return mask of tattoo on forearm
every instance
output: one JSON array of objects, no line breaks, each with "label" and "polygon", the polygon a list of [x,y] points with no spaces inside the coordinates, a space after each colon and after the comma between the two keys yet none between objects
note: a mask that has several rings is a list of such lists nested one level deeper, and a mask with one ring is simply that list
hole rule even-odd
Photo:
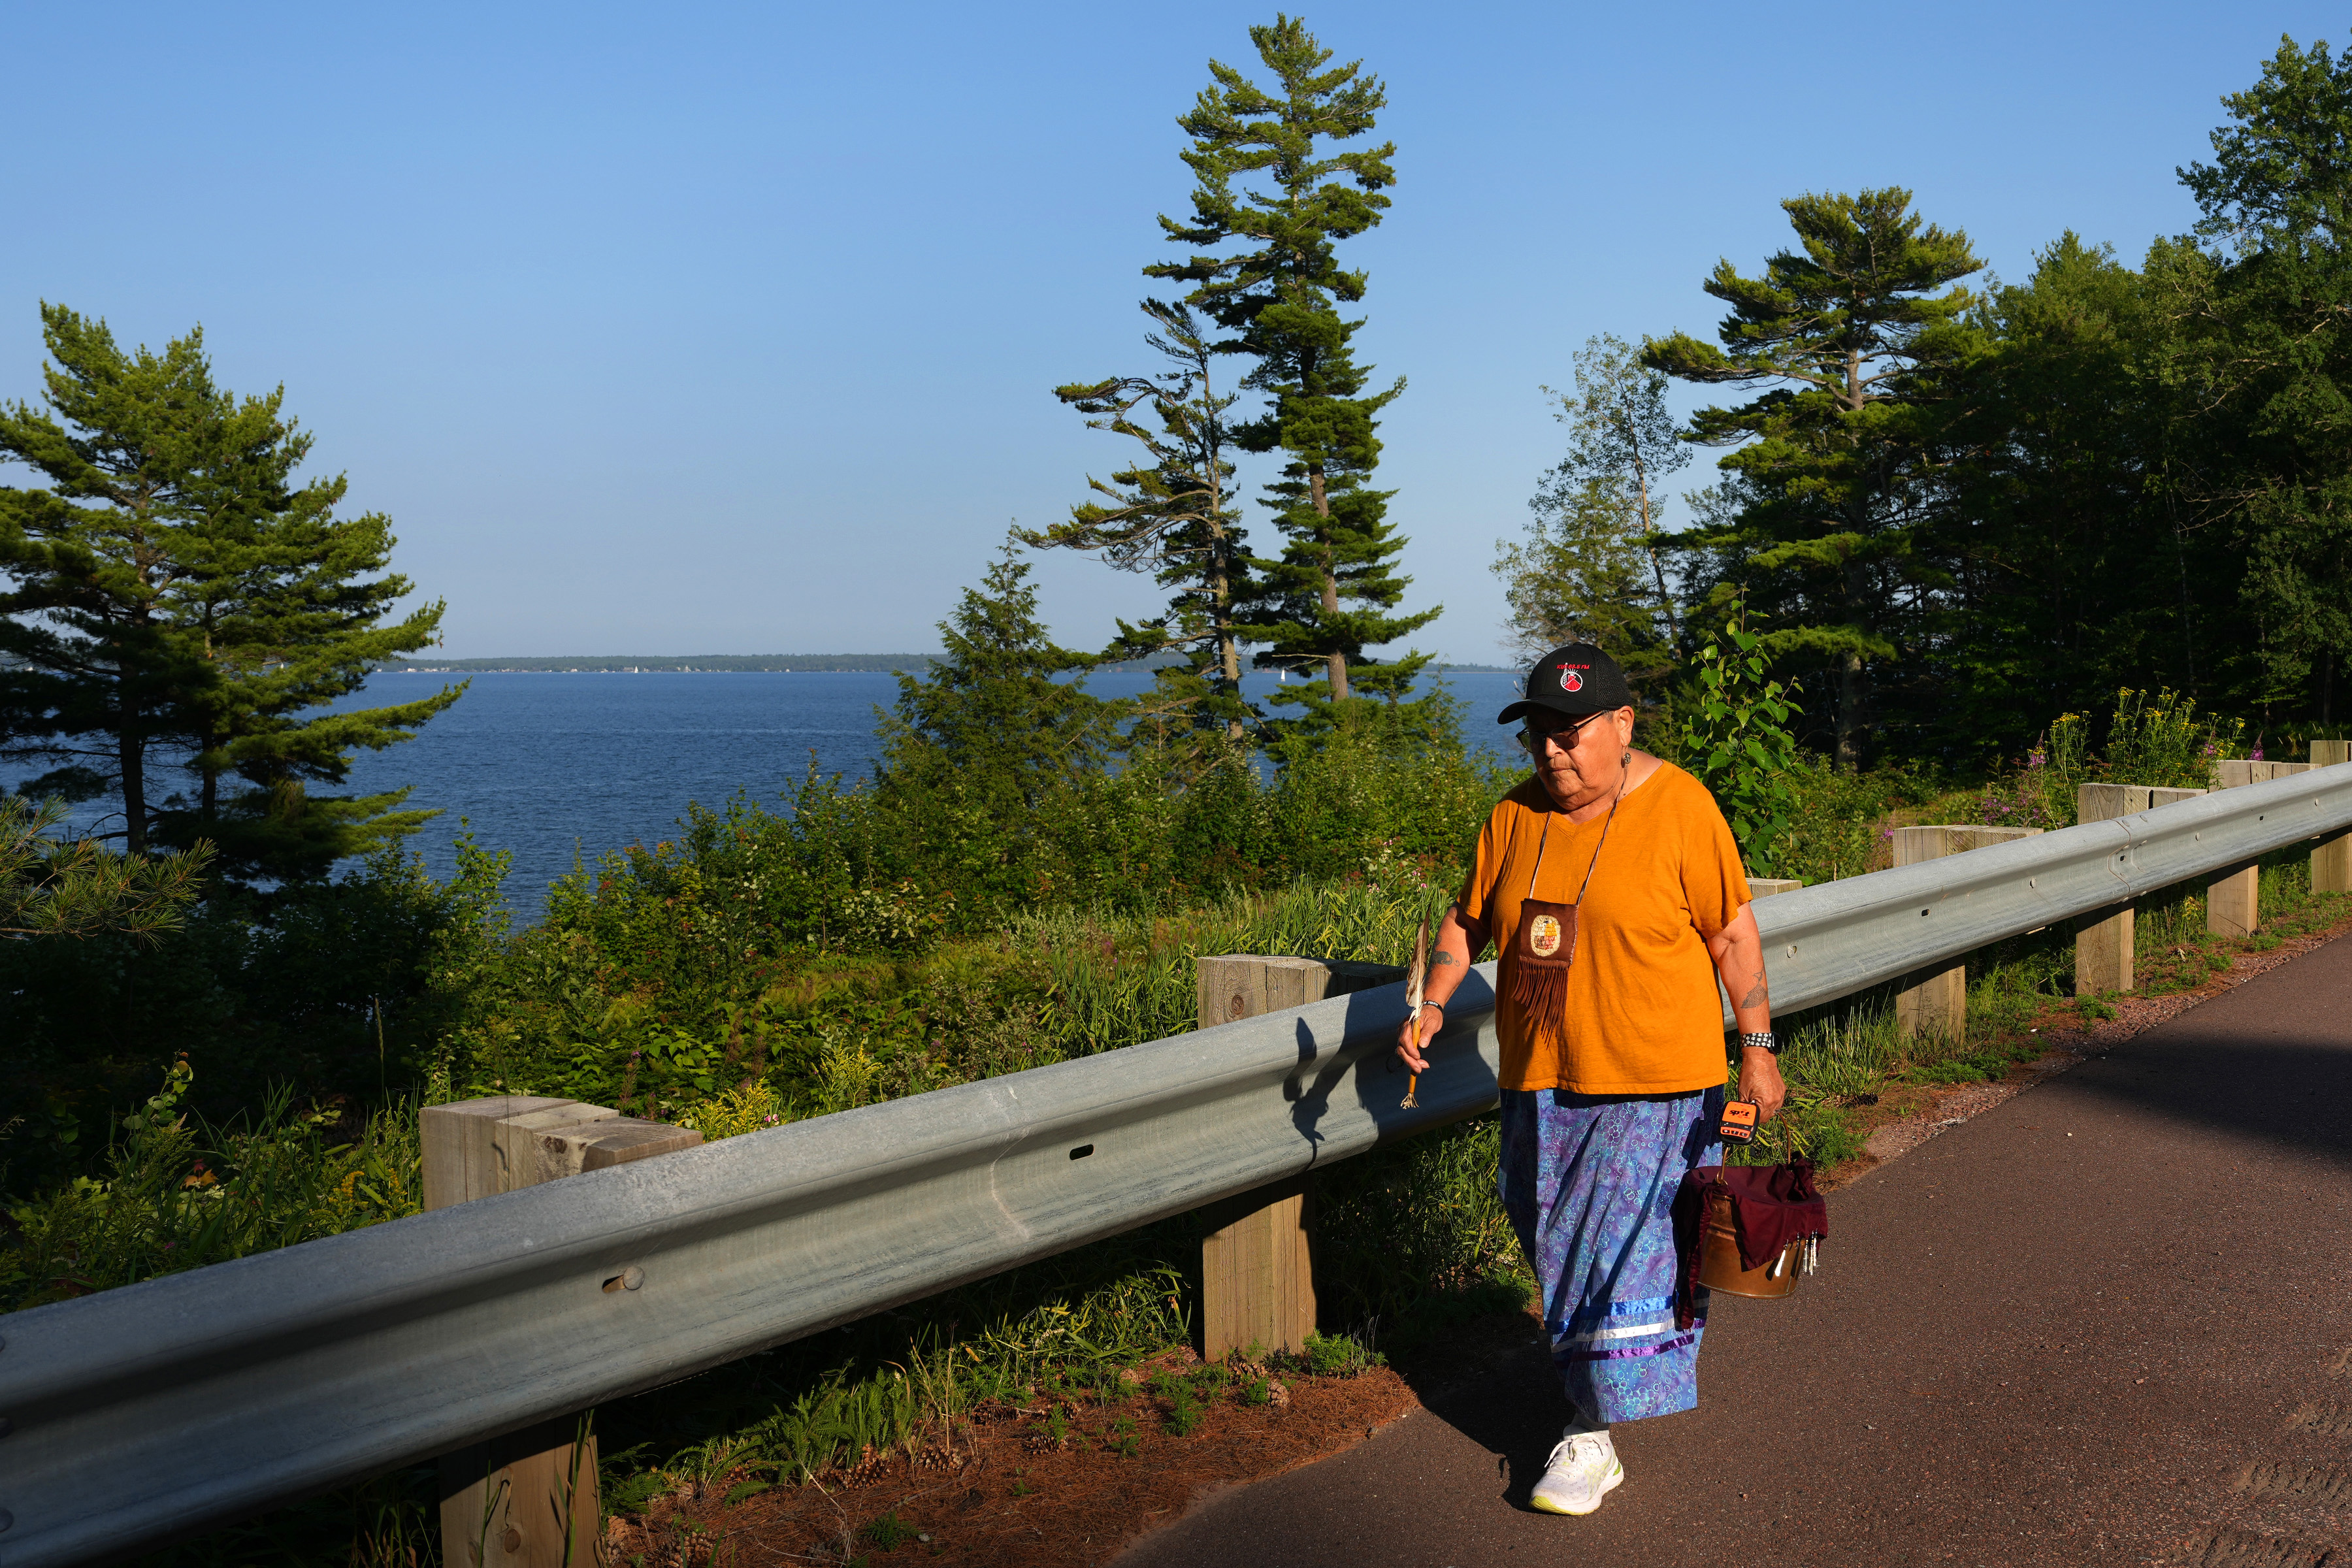
[{"label": "tattoo on forearm", "polygon": [[1743,1008],[1752,1008],[1764,1005],[1769,1001],[1765,972],[1760,969],[1756,972],[1753,984],[1739,1005]]},{"label": "tattoo on forearm", "polygon": [[1432,966],[1444,966],[1456,964],[1459,961],[1450,952],[1440,951],[1433,955],[1429,961]]}]

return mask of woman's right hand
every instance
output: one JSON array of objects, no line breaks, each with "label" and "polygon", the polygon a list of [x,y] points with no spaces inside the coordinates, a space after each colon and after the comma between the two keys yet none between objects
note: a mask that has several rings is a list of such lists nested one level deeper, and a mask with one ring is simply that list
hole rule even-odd
[{"label": "woman's right hand", "polygon": [[1452,996],[1468,970],[1471,955],[1486,943],[1485,927],[1465,921],[1458,904],[1447,911],[1437,931],[1433,950],[1430,955],[1430,991],[1435,993],[1400,1028],[1397,1056],[1416,1075],[1430,1070],[1424,1053],[1445,1022],[1444,1001]]},{"label": "woman's right hand", "polygon": [[1423,1051],[1438,1034],[1444,1024],[1444,1011],[1435,1004],[1424,1004],[1412,1017],[1406,1020],[1401,1028],[1397,1054],[1410,1070],[1417,1075],[1429,1070]]}]

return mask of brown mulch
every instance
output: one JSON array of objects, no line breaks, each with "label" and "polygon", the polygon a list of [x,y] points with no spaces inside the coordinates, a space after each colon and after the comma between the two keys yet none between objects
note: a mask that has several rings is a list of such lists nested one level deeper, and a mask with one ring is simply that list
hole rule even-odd
[{"label": "brown mulch", "polygon": [[[1875,1104],[1855,1110],[1853,1118],[1865,1135],[1865,1152],[1826,1172],[1819,1184],[1826,1189],[1847,1184],[1870,1170],[1916,1147],[1944,1131],[1989,1110],[2049,1077],[2066,1070],[2337,937],[2352,933],[2352,915],[2326,928],[2286,939],[2261,952],[2241,941],[2227,970],[2210,973],[2196,984],[2151,995],[2121,995],[2107,1002],[2116,1016],[2103,1020],[2083,1011],[2075,1003],[2054,1001],[2023,1029],[1985,1038],[1980,1044],[1990,1047],[2029,1042],[2045,1047],[2044,1056],[2014,1068],[2003,1081],[1955,1086],[1902,1085],[1885,1091]],[[2202,962],[2184,952],[2184,962]]]},{"label": "brown mulch", "polygon": [[[1133,1539],[1223,1489],[1281,1474],[1347,1448],[1414,1409],[1421,1403],[1395,1370],[1381,1367],[1351,1377],[1318,1377],[1276,1370],[1272,1400],[1263,1406],[1241,1405],[1230,1386],[1204,1407],[1199,1426],[1184,1436],[1164,1431],[1169,1405],[1141,1387],[1115,1404],[1064,1405],[1071,1436],[1057,1448],[1044,1436],[1045,1400],[1025,1410],[986,1409],[957,1432],[952,1454],[936,1444],[911,1457],[901,1449],[813,1485],[779,1487],[729,1508],[721,1500],[740,1475],[657,1499],[641,1520],[614,1519],[605,1542],[613,1563],[666,1568],[715,1562],[749,1568],[769,1563],[914,1563],[1044,1568],[1106,1563]],[[1182,1371],[1199,1363],[1180,1351],[1141,1368],[1146,1377],[1160,1364]],[[1118,1452],[1121,1436],[1132,1439],[1132,1453]]]}]

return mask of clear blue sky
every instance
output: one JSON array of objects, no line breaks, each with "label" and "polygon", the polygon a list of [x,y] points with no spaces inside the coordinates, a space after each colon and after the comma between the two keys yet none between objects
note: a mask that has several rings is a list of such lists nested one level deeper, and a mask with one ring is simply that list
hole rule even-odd
[{"label": "clear blue sky", "polygon": [[[107,316],[123,339],[160,343],[200,321],[221,379],[241,392],[278,384],[358,504],[393,515],[402,571],[447,602],[450,655],[916,650],[1014,520],[1043,525],[1124,454],[1051,399],[1052,384],[1139,366],[1139,267],[1163,255],[1153,216],[1184,209],[1176,116],[1206,80],[1206,58],[1254,63],[1244,30],[1271,9],[1213,0],[1193,6],[35,5],[5,5],[14,147],[0,258],[0,396],[37,393],[39,300]],[[1784,239],[1781,196],[1899,183],[2009,278],[2068,226],[2129,257],[2195,217],[2173,169],[2205,153],[2221,94],[2250,84],[2283,34],[2342,42],[2344,14],[2317,5],[1349,5],[1305,12],[1322,41],[1386,79],[1400,184],[1387,226],[1350,248],[1370,277],[1364,356],[1411,382],[1382,429],[1415,606],[1448,606],[1419,642],[1459,661],[1495,659],[1500,604],[1488,564],[1559,444],[1538,384],[1567,385],[1571,353],[1590,333],[1711,330],[1718,311],[1696,286],[1720,256],[1751,269]],[[1089,647],[1155,601],[1149,584],[1078,557],[1043,564],[1045,614],[1063,641]]]}]

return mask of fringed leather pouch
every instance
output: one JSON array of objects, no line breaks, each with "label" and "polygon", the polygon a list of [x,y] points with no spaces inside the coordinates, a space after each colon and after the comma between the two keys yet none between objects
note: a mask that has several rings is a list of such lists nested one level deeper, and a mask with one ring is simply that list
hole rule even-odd
[{"label": "fringed leather pouch", "polygon": [[1559,1034],[1564,1022],[1568,979],[1577,950],[1579,912],[1623,793],[1621,785],[1575,901],[1564,903],[1533,898],[1554,814],[1548,813],[1511,950],[1512,970],[1510,995],[1519,1005],[1532,1035]]}]

